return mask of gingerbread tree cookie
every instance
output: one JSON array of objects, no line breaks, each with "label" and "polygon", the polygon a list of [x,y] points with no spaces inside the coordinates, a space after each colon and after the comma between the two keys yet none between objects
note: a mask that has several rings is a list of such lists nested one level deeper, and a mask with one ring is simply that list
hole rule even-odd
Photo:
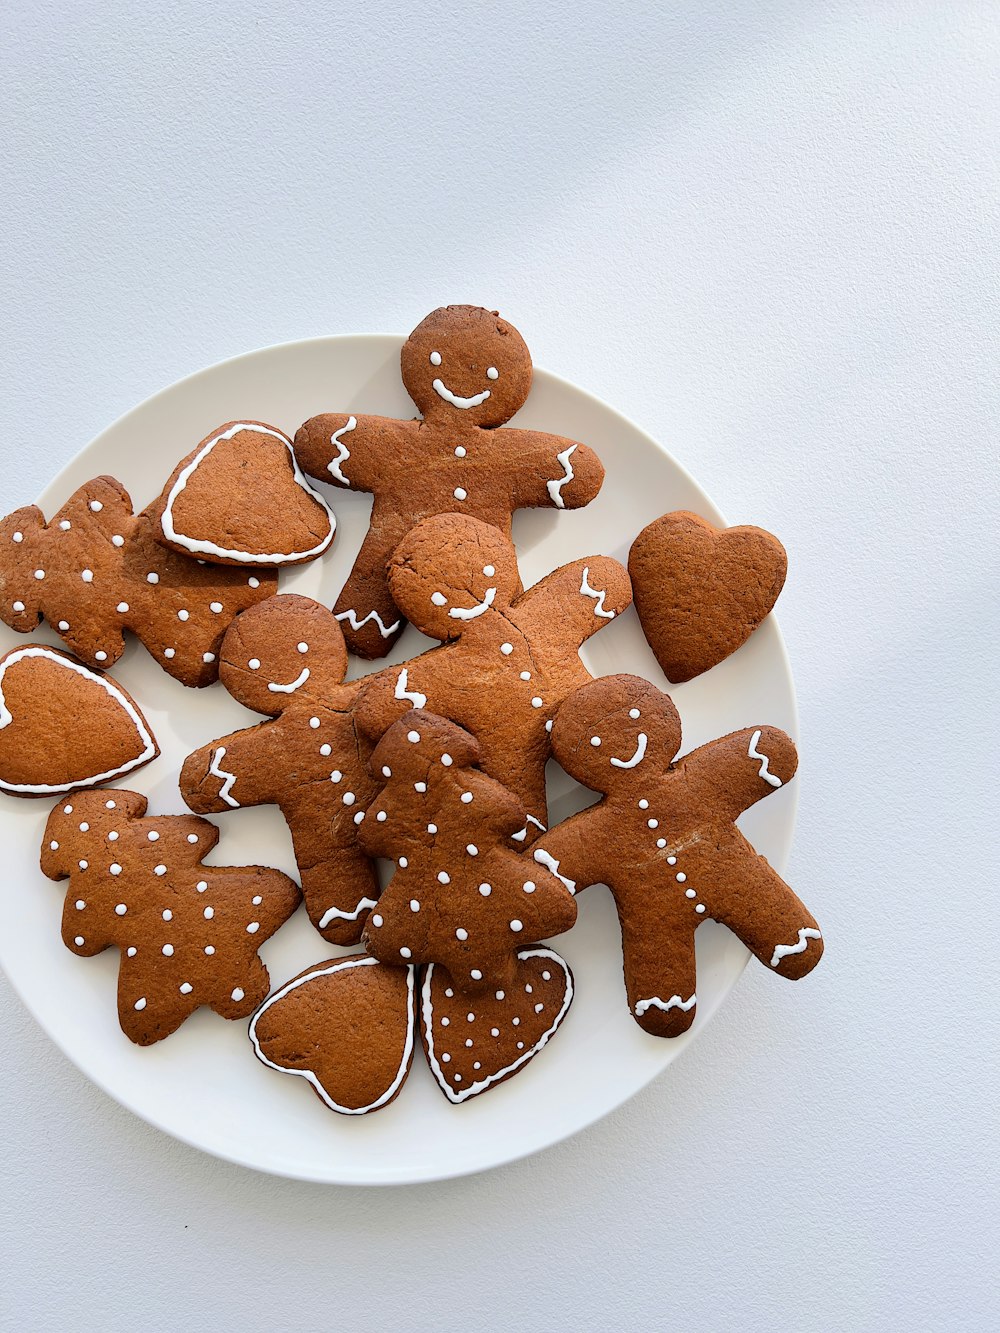
[{"label": "gingerbread tree cookie", "polygon": [[356,944],[368,913],[380,895],[374,865],[357,845],[355,820],[373,796],[377,786],[366,765],[372,747],[355,733],[353,710],[361,682],[344,683],[347,655],[341,628],[329,609],[304,596],[281,594],[244,613],[228,630],[221,649],[221,680],[228,690],[243,705],[272,719],[213,741],[188,757],[181,772],[180,789],[187,804],[198,813],[220,813],[242,807],[277,804],[289,826],[309,917],[326,940],[338,944]]},{"label": "gingerbread tree cookie", "polygon": [[155,521],[157,539],[180,554],[200,557],[211,563],[272,568],[311,561],[323,553],[334,539],[335,519],[322,497],[307,483],[298,466],[288,437],[273,426],[254,421],[227,423],[217,428],[178,464],[150,511]]},{"label": "gingerbread tree cookie", "polygon": [[578,655],[581,644],[612,621],[632,600],[625,568],[609,557],[595,556],[563,566],[521,594],[514,546],[499,530],[465,515],[448,514],[424,520],[400,543],[389,566],[389,582],[395,602],[423,633],[446,642],[400,667],[387,668],[368,680],[358,705],[358,728],[376,739],[411,706],[424,707],[454,721],[478,738],[484,770],[512,791],[528,812],[520,840],[531,840],[547,821],[544,770],[550,751],[550,728],[561,700],[591,677]]},{"label": "gingerbread tree cookie", "polygon": [[576,903],[561,881],[510,845],[510,836],[524,824],[524,809],[505,787],[476,768],[481,747],[469,733],[438,716],[417,708],[391,727],[376,748],[370,766],[387,784],[366,813],[357,837],[369,855],[394,858],[398,869],[365,926],[364,941],[369,952],[386,963],[444,965],[462,994],[508,989],[514,984],[518,950],[527,943],[568,930],[576,922]]},{"label": "gingerbread tree cookie", "polygon": [[630,1010],[641,1027],[656,1036],[676,1036],[692,1025],[696,1004],[694,932],[704,919],[722,922],[767,966],[791,980],[804,976],[819,962],[824,946],[817,923],[789,887],[737,829],[734,821],[745,809],[784,786],[795,774],[797,759],[794,744],[782,730],[764,726],[744,729],[707,744],[675,761],[681,740],[681,721],[670,699],[643,678],[621,674],[597,680],[573,693],[560,709],[552,735],[555,756],[569,774],[604,798],[548,832],[533,851],[535,860],[578,889],[604,882],[615,897],[622,933],[625,981]]},{"label": "gingerbread tree cookie", "polygon": [[35,629],[43,616],[71,650],[92,668],[110,668],[124,650],[124,630],[131,630],[167,672],[187,686],[205,686],[217,679],[219,648],[226,628],[241,611],[275,592],[277,575],[271,572],[209,566],[166,549],[155,538],[156,528],[148,510],[135,516],[128,492],[112,477],[101,476],[79,488],[48,524],[38,506],[25,506],[0,521],[0,618],[22,634]]},{"label": "gingerbread tree cookie", "polygon": [[257,867],[206,867],[201,862],[218,840],[218,830],[208,821],[192,816],[144,817],[147,805],[145,797],[125,790],[79,793],[54,808],[46,825],[40,866],[49,879],[70,879],[63,914],[63,940],[71,951],[88,958],[113,945],[121,950],[118,992],[119,1021],[127,1037],[142,1046],[169,1036],[199,1007],[205,1004],[226,1019],[248,1017],[268,993],[268,974],[256,951],[293,914],[300,897],[296,884],[279,871]]},{"label": "gingerbread tree cookie", "polygon": [[386,564],[395,547],[422,518],[457,510],[494,525],[509,537],[513,512],[520,507],[578,508],[590,502],[600,490],[604,471],[596,455],[584,444],[555,435],[505,425],[527,399],[532,379],[531,355],[517,330],[496,313],[474,306],[450,306],[433,311],[414,330],[401,351],[402,382],[422,415],[411,421],[330,412],[308,420],[295,435],[295,452],[307,474],[375,495],[368,536],[334,608],[352,651],[369,659],[385,655],[405,625],[406,608],[397,603],[385,579]]}]

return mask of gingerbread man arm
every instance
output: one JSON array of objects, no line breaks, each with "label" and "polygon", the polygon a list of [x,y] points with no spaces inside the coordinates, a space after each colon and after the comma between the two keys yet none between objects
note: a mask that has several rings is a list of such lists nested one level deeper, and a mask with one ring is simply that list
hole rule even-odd
[{"label": "gingerbread man arm", "polygon": [[530,430],[511,428],[499,428],[493,434],[504,455],[517,459],[518,466],[513,489],[514,507],[551,507],[559,509],[573,509],[585,506],[596,497],[604,480],[604,468],[596,454],[586,445],[561,436]]},{"label": "gingerbread man arm", "polygon": [[693,751],[678,762],[677,768],[683,772],[685,780],[698,786],[706,807],[717,811],[726,822],[734,821],[740,814],[761,799],[776,792],[792,778],[797,768],[797,755],[794,742],[779,728],[765,726],[743,729],[711,742]]},{"label": "gingerbread man arm", "polygon": [[532,852],[535,861],[544,866],[560,880],[571,892],[576,893],[596,883],[606,883],[609,870],[602,862],[602,852],[610,845],[608,835],[611,830],[603,801],[553,826],[541,835]]},{"label": "gingerbread man arm", "polygon": [[325,413],[307,420],[295,434],[294,451],[302,469],[317,479],[356,491],[373,492],[385,477],[387,464],[391,466],[407,436],[416,434],[418,422],[368,415],[355,416],[347,413]]},{"label": "gingerbread man arm", "polygon": [[199,814],[220,813],[239,808],[277,802],[285,783],[285,767],[280,738],[280,721],[269,720],[215,740],[189,755],[183,765],[179,781],[181,794],[189,808]]},{"label": "gingerbread man arm", "polygon": [[604,556],[592,556],[561,567],[533,586],[513,604],[512,617],[528,638],[538,637],[566,655],[576,653],[584,642],[628,607],[632,599],[631,587],[627,572],[619,562]]}]

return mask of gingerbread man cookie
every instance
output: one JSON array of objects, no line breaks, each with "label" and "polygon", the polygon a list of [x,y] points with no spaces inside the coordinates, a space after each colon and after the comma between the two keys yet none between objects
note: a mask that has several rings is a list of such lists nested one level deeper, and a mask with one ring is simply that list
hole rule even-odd
[{"label": "gingerbread man cookie", "polygon": [[305,482],[287,436],[273,426],[254,421],[226,423],[209,434],[175,469],[157,501],[149,509],[157,525],[157,540],[182,555],[199,557],[211,563],[272,568],[308,562],[322,554],[333,541],[336,520],[321,496]]},{"label": "gingerbread man cookie", "polygon": [[387,784],[367,810],[357,838],[369,855],[395,859],[397,870],[365,926],[364,941],[369,952],[386,963],[443,964],[463,995],[513,986],[519,947],[569,929],[576,921],[576,903],[561,881],[509,844],[511,835],[525,824],[523,807],[505,787],[473,766],[480,760],[480,744],[460,727],[418,707],[389,729],[372,755],[371,767]]},{"label": "gingerbread man cookie", "polygon": [[188,815],[145,818],[147,799],[129,790],[76,793],[69,802],[55,806],[46,824],[40,866],[49,879],[70,879],[63,914],[63,938],[69,950],[88,958],[113,945],[121,950],[118,992],[119,1021],[127,1038],[140,1045],[149,1045],[173,1033],[199,1006],[206,1005],[228,1020],[248,1016],[268,993],[268,974],[256,951],[293,913],[300,899],[298,887],[280,871],[258,867],[206,867],[201,862],[218,841],[218,830],[208,821]]},{"label": "gingerbread man cookie", "polygon": [[628,563],[637,613],[645,636],[669,682],[682,683],[712,668],[737,650],[746,641],[772,609],[783,586],[787,569],[786,552],[778,539],[761,528],[743,526],[721,530],[694,513],[679,511],[661,516],[641,531],[630,549]]},{"label": "gingerbread man cookie", "polygon": [[446,642],[400,667],[387,668],[367,680],[358,707],[358,728],[375,740],[412,705],[449,718],[478,738],[484,770],[515,794],[528,814],[521,840],[531,840],[547,822],[544,768],[550,753],[550,724],[561,701],[590,677],[578,654],[583,643],[629,606],[632,596],[624,567],[608,557],[594,556],[561,567],[521,595],[514,547],[501,531],[469,516],[450,514],[424,520],[400,543],[389,565],[389,583],[394,601],[423,633]]},{"label": "gingerbread man cookie", "polygon": [[341,627],[328,609],[307,597],[283,593],[245,612],[228,630],[221,649],[221,680],[241,704],[272,719],[213,741],[188,757],[181,772],[180,789],[187,804],[198,813],[219,813],[247,806],[277,804],[289,826],[309,917],[325,939],[334,944],[357,944],[366,916],[380,895],[375,867],[357,845],[355,820],[378,789],[366,765],[372,747],[356,734],[352,712],[361,682],[344,683],[347,655]]},{"label": "gingerbread man cookie", "polygon": [[395,547],[422,518],[457,510],[493,525],[509,537],[513,512],[520,507],[578,508],[590,502],[599,492],[604,471],[596,455],[584,444],[548,433],[505,426],[528,397],[532,378],[531,355],[517,330],[495,313],[475,306],[450,306],[433,311],[414,330],[401,351],[402,382],[422,415],[414,421],[333,412],[309,419],[295,435],[295,452],[307,474],[375,495],[368,534],[335,608],[352,651],[369,659],[385,655],[404,627],[406,610],[395,601],[385,577],[386,564]]},{"label": "gingerbread man cookie", "polygon": [[51,796],[117,779],[150,762],[160,753],[155,738],[139,707],[123,687],[107,675],[92,672],[69,655],[45,645],[30,644],[0,657],[0,790],[21,797]]},{"label": "gingerbread man cookie", "polygon": [[79,488],[48,524],[38,506],[28,505],[0,521],[0,618],[22,634],[35,629],[43,616],[71,650],[92,668],[111,667],[124,650],[124,630],[131,629],[166,672],[187,686],[206,686],[218,678],[218,651],[227,626],[242,610],[275,593],[277,576],[272,572],[208,566],[169,551],[155,539],[157,527],[148,510],[134,516],[129,495],[117,480],[102,475]]},{"label": "gingerbread man cookie", "polygon": [[604,798],[548,832],[533,851],[537,862],[577,889],[604,882],[615,897],[622,933],[625,981],[630,1011],[643,1029],[657,1036],[677,1036],[693,1024],[696,1004],[694,932],[704,919],[722,922],[767,966],[786,978],[800,979],[819,962],[824,944],[817,923],[790,888],[736,828],[735,821],[744,810],[783,787],[795,774],[797,759],[794,744],[784,732],[767,726],[747,728],[711,742],[675,761],[681,742],[681,721],[670,699],[640,677],[620,674],[595,681],[574,692],[560,708],[552,736],[554,755],[569,774]]}]

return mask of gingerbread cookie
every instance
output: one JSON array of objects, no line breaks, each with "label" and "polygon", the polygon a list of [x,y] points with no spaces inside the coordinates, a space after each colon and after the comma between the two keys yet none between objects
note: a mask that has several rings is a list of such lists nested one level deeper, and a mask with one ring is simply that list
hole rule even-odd
[{"label": "gingerbread cookie", "polygon": [[215,740],[188,757],[181,772],[180,789],[187,804],[198,813],[216,813],[247,806],[277,804],[288,824],[310,919],[327,941],[338,944],[356,944],[368,913],[380,894],[374,866],[357,845],[355,820],[378,788],[366,765],[372,746],[355,732],[353,710],[361,682],[344,683],[347,655],[341,628],[329,609],[304,596],[281,594],[244,613],[229,629],[221,647],[221,678],[229,693],[246,707],[273,719]]},{"label": "gingerbread cookie", "polygon": [[268,974],[256,951],[293,914],[300,897],[296,884],[279,871],[258,867],[207,867],[200,863],[218,841],[218,830],[208,821],[187,815],[144,818],[148,801],[132,791],[109,790],[80,794],[54,808],[46,824],[40,868],[51,880],[70,878],[63,914],[63,940],[77,955],[90,957],[113,945],[121,950],[118,992],[119,1021],[128,1039],[147,1046],[171,1034],[200,1006],[207,1005],[227,1020],[249,1016],[268,993]]},{"label": "gingerbread cookie", "polygon": [[591,678],[579,656],[580,646],[630,605],[631,591],[625,568],[609,557],[595,556],[563,566],[520,595],[515,550],[503,533],[469,516],[450,514],[424,520],[400,543],[389,565],[389,581],[394,601],[423,633],[446,642],[400,667],[387,668],[367,680],[358,707],[358,728],[376,739],[412,705],[452,719],[479,739],[482,768],[516,795],[528,814],[521,840],[531,840],[547,821],[544,770],[550,751],[549,729],[557,707],[570,692]]},{"label": "gingerbread cookie", "polygon": [[13,795],[28,797],[50,796],[116,779],[150,762],[160,753],[155,738],[139,707],[122,686],[109,677],[91,671],[65,653],[44,645],[32,644],[9,652],[0,659],[0,789]]},{"label": "gingerbread cookie", "polygon": [[398,1094],[408,1074],[414,1049],[415,1011],[415,968],[385,966],[372,957],[356,955],[313,965],[274,992],[253,1017],[248,1031],[257,1057],[271,1069],[305,1079],[327,1107],[344,1115],[366,1114],[388,1105]]},{"label": "gingerbread cookie", "polygon": [[170,552],[155,540],[157,527],[148,511],[134,516],[128,493],[115,479],[102,475],[79,488],[48,524],[38,506],[28,505],[0,521],[0,617],[13,629],[24,634],[36,628],[43,616],[73,652],[94,668],[110,668],[124,650],[124,630],[131,630],[167,672],[186,686],[205,686],[217,679],[219,647],[226,628],[241,611],[275,592],[277,574],[205,565]]},{"label": "gingerbread cookie", "polygon": [[216,429],[179,463],[150,512],[158,527],[156,537],[175,552],[223,565],[274,567],[309,562],[323,553],[334,539],[335,519],[322,497],[307,483],[294,456],[290,439],[275,427],[259,422],[229,422]]},{"label": "gingerbread cookie", "polygon": [[573,976],[564,960],[548,948],[520,950],[516,968],[507,986],[487,995],[470,995],[457,987],[446,969],[433,964],[425,969],[421,989],[421,1032],[427,1061],[439,1086],[452,1103],[459,1104],[514,1076],[545,1047],[566,1016],[573,998]]},{"label": "gingerbread cookie", "polygon": [[386,565],[395,547],[422,518],[457,510],[493,525],[509,537],[513,511],[523,507],[578,508],[590,502],[600,490],[604,471],[596,455],[584,444],[547,433],[505,426],[528,397],[532,378],[531,356],[518,331],[496,313],[475,306],[450,306],[433,311],[413,331],[400,353],[403,382],[423,419],[405,420],[333,412],[309,419],[295,435],[295,452],[307,474],[375,495],[368,534],[335,607],[351,650],[365,658],[378,658],[388,652],[405,625],[406,609],[396,602],[386,581]]},{"label": "gingerbread cookie", "polygon": [[642,530],[631,547],[628,562],[637,611],[644,634],[669,682],[682,683],[708,670],[739,649],[772,609],[784,584],[788,560],[784,548],[775,536],[755,526],[719,529],[694,513],[680,511],[664,515]]},{"label": "gingerbread cookie", "polygon": [[372,756],[371,767],[387,784],[367,810],[357,840],[369,855],[395,859],[397,870],[367,922],[363,939],[369,952],[388,964],[442,963],[465,995],[514,986],[518,952],[526,943],[567,931],[576,921],[576,902],[558,879],[510,845],[510,836],[524,825],[524,808],[505,787],[473,766],[480,760],[480,744],[459,726],[417,708],[389,729]]},{"label": "gingerbread cookie", "polygon": [[676,1036],[693,1024],[696,1002],[694,931],[705,919],[725,923],[764,964],[791,980],[804,976],[819,962],[824,946],[817,923],[790,888],[735,827],[741,812],[786,785],[797,770],[795,745],[784,732],[769,726],[750,727],[709,743],[675,761],[681,742],[681,721],[670,699],[643,678],[620,674],[592,682],[572,694],[559,711],[552,735],[555,756],[569,774],[604,798],[548,832],[533,852],[535,860],[578,890],[601,881],[615,896],[622,933],[625,981],[630,1010],[641,1027],[657,1036]]}]

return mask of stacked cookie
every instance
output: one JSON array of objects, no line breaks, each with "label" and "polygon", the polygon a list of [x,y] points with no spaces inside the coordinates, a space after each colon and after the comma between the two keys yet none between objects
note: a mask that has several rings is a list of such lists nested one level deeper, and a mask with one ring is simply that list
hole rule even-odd
[{"label": "stacked cookie", "polygon": [[[629,1013],[653,1037],[674,1037],[692,1025],[697,1004],[694,933],[703,920],[722,921],[772,970],[796,979],[818,963],[824,945],[814,918],[735,826],[738,815],[794,776],[796,751],[787,735],[762,723],[678,757],[681,721],[669,697],[645,679],[622,675],[591,679],[578,650],[635,603],[646,637],[669,682],[690,680],[737,650],[770,611],[785,579],[784,550],[761,529],[717,530],[693,514],[667,514],[636,536],[626,568],[601,553],[565,565],[524,590],[510,533],[517,507],[579,508],[598,495],[604,468],[585,443],[507,425],[531,390],[531,356],[517,331],[492,311],[452,306],[428,315],[402,347],[402,379],[420,414],[412,421],[331,413],[309,419],[292,439],[266,422],[233,421],[215,429],[173,469],[157,499],[137,516],[119,483],[104,476],[80,488],[50,522],[32,505],[0,523],[0,617],[23,633],[48,620],[70,652],[35,643],[0,658],[0,789],[14,795],[60,797],[46,825],[42,871],[69,882],[62,935],[78,955],[120,948],[119,1017],[124,1033],[141,1045],[167,1037],[201,1004],[230,1019],[250,1015],[251,1048],[268,1067],[303,1078],[330,1109],[353,1116],[385,1107],[403,1088],[419,1033],[430,1070],[450,1102],[461,1103],[512,1077],[548,1044],[570,1010],[575,984],[568,964],[543,942],[573,928],[578,891],[603,882],[617,901]],[[208,742],[184,761],[179,788],[193,815],[147,818],[145,798],[121,789],[85,790],[120,779],[156,757],[158,745],[140,704],[105,672],[122,654],[126,629],[183,685],[220,685],[266,721]],[[334,607],[276,590],[278,568],[320,558],[334,540],[335,517],[308,477],[375,496],[368,535]],[[272,803],[287,821],[301,885],[262,867],[204,867],[218,830],[204,816]],[[257,949],[293,912],[301,896],[319,937],[354,953],[324,956],[273,990]],[[544,766],[551,757],[600,800],[550,828]],[[417,657],[347,682],[348,650],[372,661],[387,654],[408,621],[439,644]],[[377,862],[395,864],[382,890]]]}]

